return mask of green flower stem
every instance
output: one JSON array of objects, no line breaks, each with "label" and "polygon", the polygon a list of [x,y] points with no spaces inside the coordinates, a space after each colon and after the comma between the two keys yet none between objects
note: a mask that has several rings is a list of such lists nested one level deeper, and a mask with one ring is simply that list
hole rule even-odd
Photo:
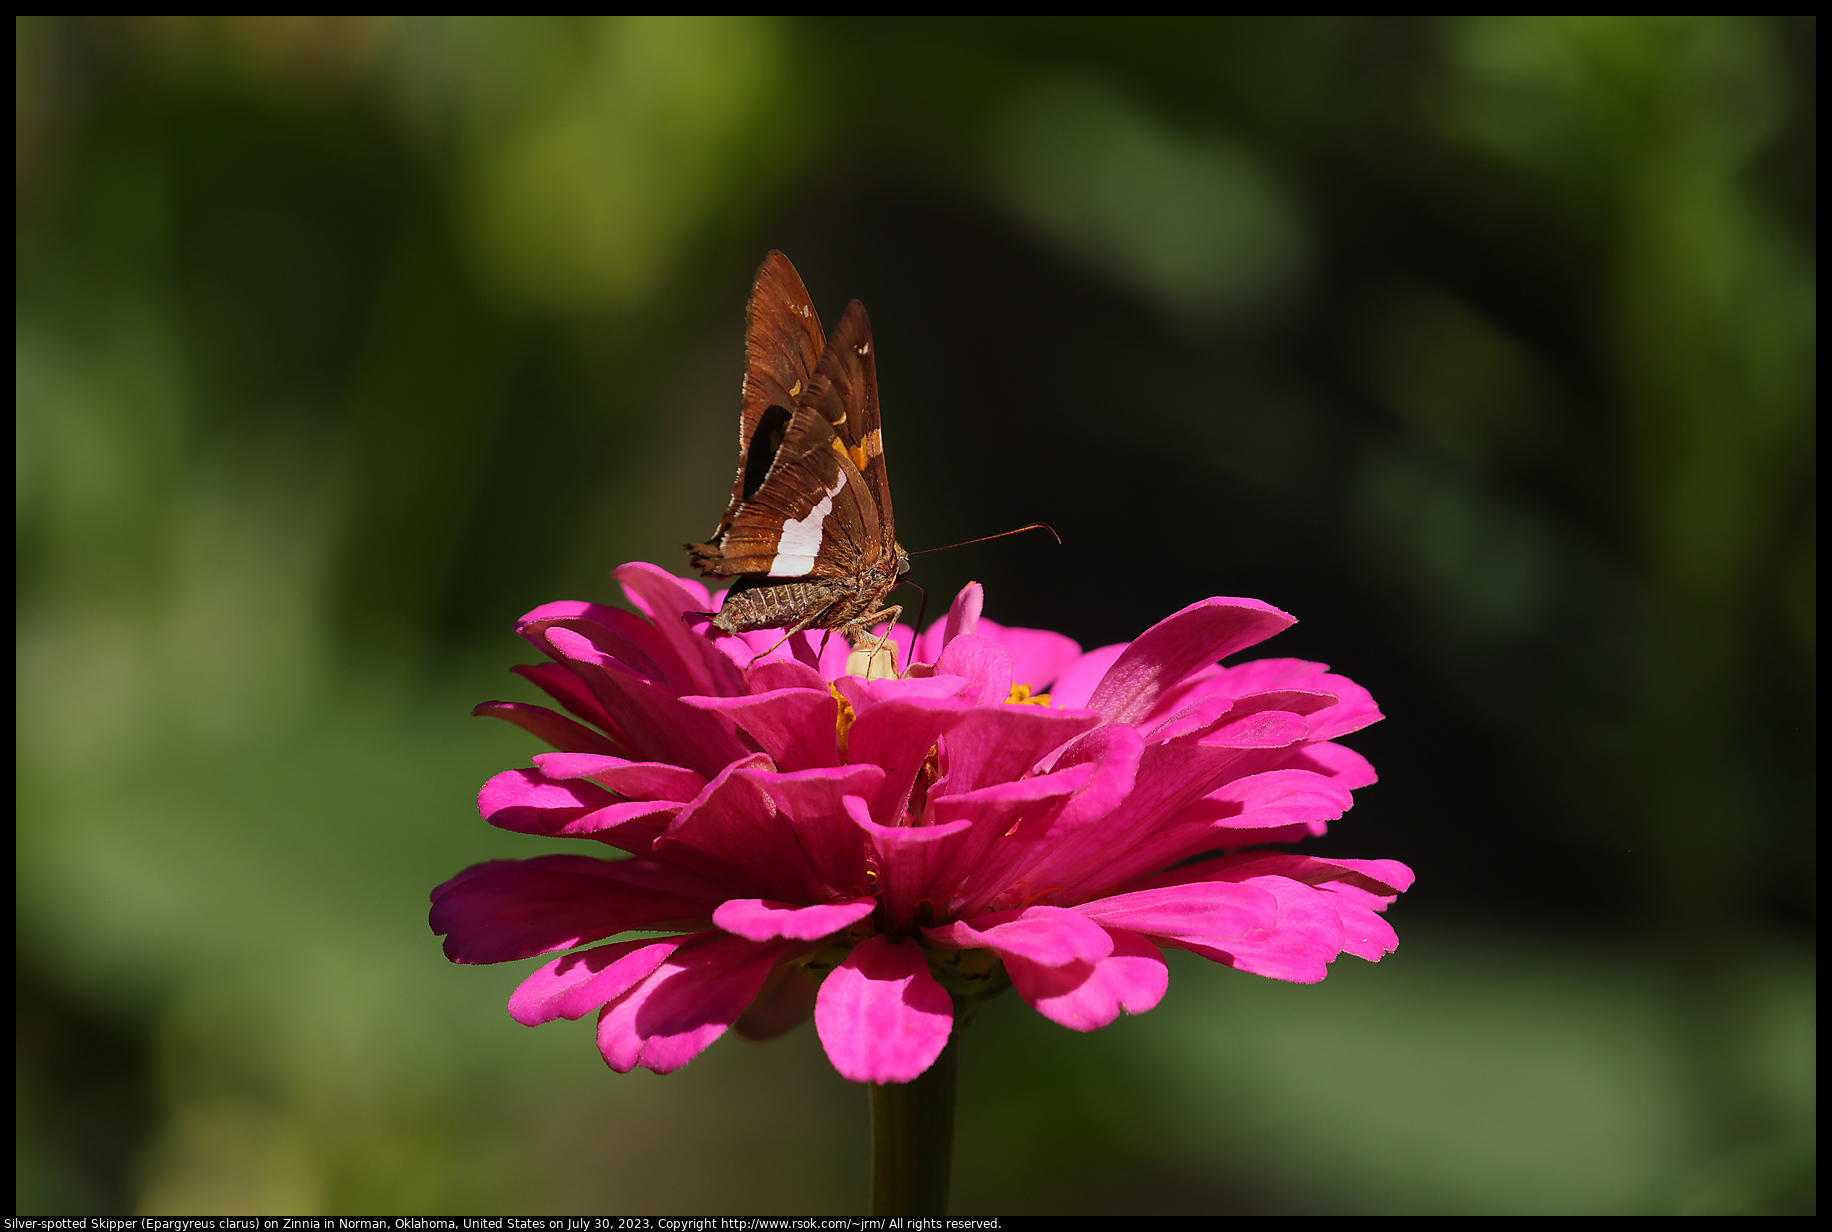
[{"label": "green flower stem", "polygon": [[871,1084],[870,1093],[872,1116],[872,1164],[871,1213],[877,1216],[939,1216],[947,1213],[950,1183],[956,1095],[958,1029],[933,1066],[908,1084]]}]

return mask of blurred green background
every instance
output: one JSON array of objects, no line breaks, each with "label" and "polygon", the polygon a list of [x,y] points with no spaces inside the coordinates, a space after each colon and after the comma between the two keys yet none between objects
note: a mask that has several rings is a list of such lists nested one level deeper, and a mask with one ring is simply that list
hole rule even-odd
[{"label": "blurred green background", "polygon": [[1403,947],[1378,967],[1343,958],[1325,985],[1298,988],[1178,960],[1162,1007],[1083,1038],[1002,999],[965,1036],[957,1212],[1800,1212],[1814,1209],[1815,37],[1812,19],[1025,21],[260,19],[16,21],[17,1209],[21,1214],[854,1211],[864,1204],[867,1100],[826,1065],[810,1027],[762,1047],[728,1038],[677,1075],[611,1075],[582,1023],[522,1029],[502,1009],[523,967],[451,967],[425,925],[426,891],[471,861],[543,850],[476,818],[475,788],[537,750],[519,730],[466,717],[475,701],[525,697],[512,619],[543,600],[615,598],[608,570],[629,558],[684,568],[680,543],[710,531],[729,484],[745,293],[767,248],[790,254],[830,324],[854,295],[873,312],[901,542],[921,549],[1043,518],[1060,530],[921,558],[932,611],[970,577],[986,583],[989,616],[1108,643],[1208,594],[1256,595],[1301,617],[1267,652],[1321,659],[1370,687],[1390,718],[1354,740],[1383,775],[1316,851],[1407,860],[1420,881],[1392,912]]}]

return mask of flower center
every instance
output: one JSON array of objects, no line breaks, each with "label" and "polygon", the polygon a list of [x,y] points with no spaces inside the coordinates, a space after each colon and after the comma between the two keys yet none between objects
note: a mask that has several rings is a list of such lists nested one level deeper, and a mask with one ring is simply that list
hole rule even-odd
[{"label": "flower center", "polygon": [[1030,685],[1026,683],[1013,684],[1011,692],[1006,700],[1006,704],[1021,704],[1042,706],[1046,707],[1050,705],[1050,695],[1046,693],[1032,695]]},{"label": "flower center", "polygon": [[836,685],[830,684],[829,691],[837,703],[836,729],[837,745],[840,754],[843,758],[848,750],[848,739],[850,727],[856,719],[856,714],[850,702],[841,694]]}]

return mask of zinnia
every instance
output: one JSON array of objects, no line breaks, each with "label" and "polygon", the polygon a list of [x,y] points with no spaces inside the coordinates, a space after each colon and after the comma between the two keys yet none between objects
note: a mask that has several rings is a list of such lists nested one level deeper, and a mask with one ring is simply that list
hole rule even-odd
[{"label": "zinnia", "polygon": [[702,586],[638,562],[616,572],[638,613],[584,602],[551,603],[526,615],[518,631],[554,661],[518,669],[576,718],[524,703],[490,702],[476,711],[513,721],[558,749],[486,783],[479,806],[489,823],[519,832],[594,840],[629,853],[624,859],[561,854],[475,865],[432,891],[431,924],[453,962],[494,963],[576,948],[627,932],[662,933],[566,953],[529,976],[509,999],[510,1014],[526,1025],[598,1013],[597,1044],[612,1069],[676,1070],[728,1030],[766,1039],[813,1015],[825,1052],[842,1075],[857,1082],[908,1083],[936,1062],[960,1012],[1008,985],[1048,1019],[1083,1032],[1155,1006],[1168,988],[1161,946],[1181,947],[1245,972],[1299,982],[1318,982],[1341,951],[1377,961],[1398,939],[1379,914],[1413,879],[1398,861],[1318,858],[1258,848],[1320,834],[1376,776],[1367,761],[1335,740],[1382,717],[1366,691],[1321,665],[1285,658],[1218,664],[1294,623],[1289,615],[1253,599],[1210,598],[1167,617],[1134,641],[1085,653],[1067,636],[981,620],[981,588],[971,584],[928,632],[892,631],[906,673],[860,672],[865,658],[837,635],[761,633],[715,638],[695,615],[717,606]]}]

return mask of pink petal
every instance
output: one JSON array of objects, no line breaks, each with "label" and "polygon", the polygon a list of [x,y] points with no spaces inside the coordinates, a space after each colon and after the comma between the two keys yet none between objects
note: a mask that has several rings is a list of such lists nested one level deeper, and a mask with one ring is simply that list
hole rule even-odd
[{"label": "pink petal", "polygon": [[683,767],[657,762],[638,762],[620,757],[573,753],[537,754],[533,760],[542,773],[551,779],[562,780],[587,777],[628,799],[685,802],[693,800],[706,784],[705,777]]},{"label": "pink petal", "polygon": [[1071,711],[1027,705],[997,705],[974,708],[949,729],[943,741],[943,772],[931,789],[931,795],[959,794],[1002,783],[1018,781],[1031,773],[1040,759],[1101,722],[1098,715],[1090,711]]},{"label": "pink petal", "polygon": [[513,702],[488,702],[479,705],[472,710],[473,717],[495,717],[513,723],[553,747],[564,750],[591,753],[617,753],[623,746],[604,735],[542,706]]},{"label": "pink petal", "polygon": [[878,907],[876,898],[867,897],[846,901],[808,906],[757,899],[730,899],[713,912],[713,923],[727,932],[756,941],[766,941],[779,938],[814,941],[830,936],[869,916]]},{"label": "pink petal", "polygon": [[1076,961],[1096,961],[1112,953],[1113,942],[1106,930],[1075,911],[1049,905],[1034,905],[1026,908],[979,917],[970,923],[963,920],[924,930],[924,936],[937,946],[953,948],[991,948],[1003,955],[1016,955],[1050,968]]},{"label": "pink petal", "polygon": [[[575,618],[546,620],[524,624],[518,630],[523,637],[561,662],[579,657],[589,662],[610,664],[645,681],[668,687],[667,672],[642,643],[658,641],[652,626],[632,613],[614,608],[600,608],[595,614],[597,619]],[[558,642],[553,638],[554,631],[563,631],[568,637]],[[577,649],[567,649],[571,643],[577,643]]]},{"label": "pink petal", "polygon": [[443,947],[449,960],[466,963],[494,963],[581,945],[632,929],[669,929],[702,926],[722,897],[694,879],[647,859],[602,860],[574,855],[549,855],[523,861],[495,861],[473,866],[433,890],[430,923],[434,933],[447,936]]},{"label": "pink petal", "polygon": [[682,697],[683,704],[724,715],[749,734],[783,772],[838,765],[837,730],[838,703],[824,686],[818,690],[789,688],[738,697]]},{"label": "pink petal", "polygon": [[1278,921],[1278,902],[1271,894],[1255,886],[1213,881],[1198,881],[1124,893],[1090,901],[1072,909],[1106,927],[1128,929],[1151,937],[1228,939],[1241,937],[1255,929],[1271,929]]},{"label": "pink petal", "polygon": [[792,688],[812,690],[825,693],[828,689],[827,681],[815,670],[802,663],[784,660],[767,660],[747,670],[745,674],[749,693],[756,695]]},{"label": "pink petal", "polygon": [[1216,598],[1196,603],[1159,622],[1130,644],[1104,676],[1088,702],[1088,708],[1098,710],[1115,722],[1136,723],[1150,714],[1160,695],[1197,669],[1268,638],[1294,623],[1293,617],[1259,600]]},{"label": "pink petal", "polygon": [[790,775],[736,764],[720,774],[694,802],[684,809],[655,847],[657,855],[700,872],[751,895],[792,903],[816,903],[839,897],[861,897],[867,893],[866,844],[846,810],[845,797],[875,795],[884,774],[878,767],[866,765],[802,771]]},{"label": "pink petal", "polygon": [[1168,986],[1168,968],[1159,950],[1141,935],[1122,929],[1111,929],[1113,954],[1094,962],[1076,962],[1058,967],[1043,966],[1015,956],[1005,957],[1006,968],[1019,995],[1043,1016],[1070,1029],[1086,1032],[1108,1025],[1122,1012],[1141,1014],[1157,1006]]},{"label": "pink petal", "polygon": [[1333,695],[1336,700],[1332,706],[1316,714],[1312,721],[1312,739],[1332,740],[1378,721],[1383,717],[1368,691],[1348,678],[1328,671],[1327,665],[1294,659],[1267,659],[1243,663],[1224,669],[1224,688],[1236,694],[1281,689],[1302,690]]},{"label": "pink petal", "polygon": [[[869,799],[873,819],[890,826],[901,822],[914,780],[934,744],[970,710],[966,704],[952,699],[916,696],[880,701],[859,712],[848,733],[847,761],[854,766],[874,765],[882,768],[884,775],[881,785]],[[869,683],[930,684],[930,680]]]},{"label": "pink petal", "polygon": [[1165,938],[1166,943],[1184,948],[1249,973],[1300,983],[1317,983],[1325,978],[1328,966],[1344,949],[1345,933],[1341,917],[1325,893],[1279,876],[1250,878],[1244,884],[1261,887],[1278,899],[1278,920],[1273,928],[1255,930],[1238,939],[1205,941]]},{"label": "pink petal", "polygon": [[627,801],[586,780],[555,781],[536,771],[518,770],[495,775],[479,793],[479,810],[488,823],[515,832],[555,837],[591,838],[637,854],[648,854],[654,842],[683,807],[680,802],[647,800]]},{"label": "pink petal", "polygon": [[1086,786],[1052,814],[1035,824],[1027,824],[1021,836],[1028,838],[1057,837],[1082,830],[1110,814],[1126,800],[1134,788],[1145,751],[1143,738],[1136,729],[1121,725],[1099,727],[1070,742],[1054,762],[1051,770],[1060,771],[1082,764],[1092,764],[1095,769]]},{"label": "pink petal", "polygon": [[562,956],[543,966],[524,981],[511,996],[507,1007],[513,1019],[531,1027],[558,1018],[577,1019],[595,1011],[649,975],[686,939],[678,937],[661,940],[646,938],[610,944]]},{"label": "pink petal", "polygon": [[971,681],[974,687],[962,695],[964,700],[980,706],[998,705],[1007,701],[1012,693],[1012,668],[1010,655],[995,643],[972,634],[963,633],[949,641],[934,669],[936,676],[955,675]]},{"label": "pink petal", "polygon": [[878,892],[882,897],[887,917],[892,925],[903,925],[915,919],[922,899],[927,898],[938,913],[944,906],[935,900],[933,890],[937,871],[948,863],[975,824],[965,817],[945,824],[887,827],[872,821],[863,800],[847,800],[854,822],[868,835],[878,855]]},{"label": "pink petal", "polygon": [[1033,694],[1051,692],[1052,706],[1061,705],[1050,688],[1068,667],[1082,656],[1079,644],[1062,634],[1048,630],[1003,626],[982,619],[975,630],[977,634],[1003,647],[1012,657],[1014,683],[1029,685]]},{"label": "pink petal", "polygon": [[511,671],[535,684],[571,713],[588,723],[611,733],[614,743],[619,743],[618,734],[607,713],[578,676],[559,662],[546,662],[538,664],[514,666]]},{"label": "pink petal", "polygon": [[710,778],[724,766],[752,751],[739,739],[727,719],[685,706],[673,693],[626,670],[572,629],[548,625],[543,632],[547,643],[582,678],[641,760],[665,762],[684,766]]},{"label": "pink petal", "polygon": [[959,636],[974,635],[983,609],[984,599],[983,589],[978,582],[972,582],[962,589],[953,601],[945,621],[937,656]]},{"label": "pink petal", "polygon": [[681,619],[683,611],[705,611],[709,598],[701,584],[676,577],[651,564],[635,562],[619,566],[612,574],[621,582],[630,601],[649,617],[663,645],[651,653],[667,667],[669,682],[678,692],[700,695],[732,695],[744,691],[743,681],[734,664],[709,641],[691,632]]},{"label": "pink petal", "polygon": [[1129,643],[1117,643],[1089,651],[1062,670],[1051,690],[1052,705],[1076,709],[1085,709],[1096,688],[1111,667],[1128,649]]},{"label": "pink petal", "polygon": [[865,939],[821,984],[814,1015],[817,1031],[828,1057],[842,1076],[854,1082],[908,1083],[930,1068],[947,1044],[953,1022],[952,1001],[930,973],[922,947],[912,941],[896,942],[881,934]]},{"label": "pink petal", "polygon": [[1308,769],[1330,776],[1344,788],[1355,789],[1378,782],[1378,776],[1366,758],[1345,746],[1331,742],[1309,743],[1284,763],[1291,767]]},{"label": "pink petal", "polygon": [[597,1034],[600,1051],[613,1071],[626,1072],[639,1065],[666,1074],[684,1065],[725,1032],[753,1000],[773,968],[786,957],[807,948],[804,942],[786,941],[758,943],[730,935],[714,933],[700,935],[677,948],[650,977],[601,1010]]}]

